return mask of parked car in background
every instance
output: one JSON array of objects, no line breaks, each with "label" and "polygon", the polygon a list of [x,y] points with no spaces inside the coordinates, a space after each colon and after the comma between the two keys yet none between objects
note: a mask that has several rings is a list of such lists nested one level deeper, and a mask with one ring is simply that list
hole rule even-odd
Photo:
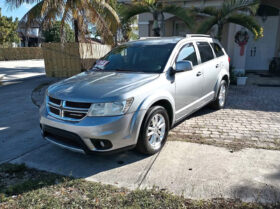
[{"label": "parked car in background", "polygon": [[210,103],[216,109],[224,108],[229,82],[229,57],[219,42],[205,35],[188,35],[184,37],[154,38],[147,38],[127,43],[115,48],[95,64],[92,69],[52,85],[47,90],[44,104],[40,109],[40,124],[44,138],[52,143],[71,150],[86,153],[97,152],[101,153],[135,148],[142,153],[153,154],[159,151],[165,144],[169,130],[177,123],[202,107]]}]

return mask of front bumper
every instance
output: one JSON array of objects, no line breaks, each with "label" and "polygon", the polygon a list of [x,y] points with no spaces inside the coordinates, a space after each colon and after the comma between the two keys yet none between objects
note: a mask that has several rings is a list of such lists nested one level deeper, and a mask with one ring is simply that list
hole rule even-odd
[{"label": "front bumper", "polygon": [[40,108],[40,125],[42,130],[42,134],[45,139],[59,146],[73,151],[85,153],[97,152],[101,153],[110,152],[128,147],[132,147],[136,145],[141,125],[142,120],[144,116],[144,111],[142,110],[120,116],[104,117],[86,117],[80,121],[76,122],[66,121],[55,118],[49,115],[45,107]]}]

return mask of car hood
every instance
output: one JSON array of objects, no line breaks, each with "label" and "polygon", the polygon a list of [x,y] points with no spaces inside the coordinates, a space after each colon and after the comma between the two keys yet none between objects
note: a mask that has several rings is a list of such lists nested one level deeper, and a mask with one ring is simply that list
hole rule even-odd
[{"label": "car hood", "polygon": [[48,94],[56,98],[64,100],[77,101],[101,101],[107,98],[107,100],[111,100],[115,97],[120,98],[126,93],[131,91],[159,77],[159,74],[141,73],[112,72],[101,72],[87,71],[77,75],[59,82],[52,85],[48,88]]}]

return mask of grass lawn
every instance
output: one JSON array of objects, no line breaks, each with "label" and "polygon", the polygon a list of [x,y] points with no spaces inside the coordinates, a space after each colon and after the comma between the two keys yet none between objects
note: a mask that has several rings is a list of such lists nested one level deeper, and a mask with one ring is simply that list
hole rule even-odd
[{"label": "grass lawn", "polygon": [[50,173],[28,168],[24,165],[2,164],[0,167],[0,208],[158,208],[190,208],[213,209],[224,208],[231,209],[236,208],[241,209],[276,208],[280,205],[263,205],[255,203],[245,203],[237,200],[221,199],[216,199],[204,201],[200,201],[185,199],[184,197],[172,195],[164,190],[155,189],[149,190],[138,190],[132,191],[122,188],[118,188],[111,186],[98,183],[88,182],[81,179],[75,179]]}]

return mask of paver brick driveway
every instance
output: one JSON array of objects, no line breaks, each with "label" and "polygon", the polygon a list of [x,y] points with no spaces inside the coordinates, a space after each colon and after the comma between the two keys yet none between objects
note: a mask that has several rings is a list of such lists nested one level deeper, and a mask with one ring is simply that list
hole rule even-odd
[{"label": "paver brick driveway", "polygon": [[226,108],[218,111],[214,111],[207,107],[202,109],[196,113],[192,115],[186,120],[173,129],[170,133],[169,139],[180,140],[199,143],[210,144],[229,147],[231,149],[239,149],[249,147],[272,149],[280,150],[280,87],[268,87],[248,86],[244,87],[230,86]]}]

